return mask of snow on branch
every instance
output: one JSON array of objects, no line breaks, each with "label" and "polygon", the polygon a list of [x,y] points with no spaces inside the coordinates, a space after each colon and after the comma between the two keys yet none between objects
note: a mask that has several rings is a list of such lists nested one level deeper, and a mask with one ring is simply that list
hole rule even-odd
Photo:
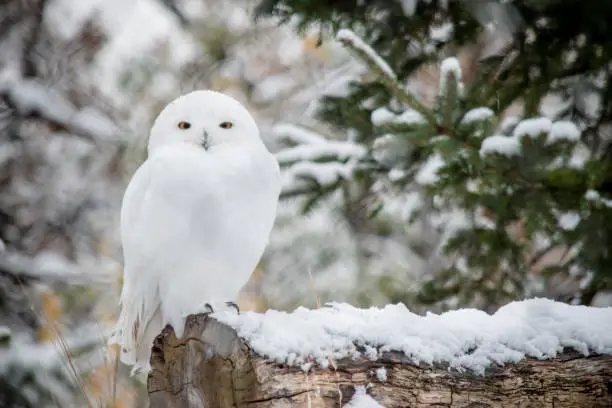
[{"label": "snow on branch", "polygon": [[[0,371],[4,370],[13,365],[23,367],[29,370],[37,371],[43,368],[47,371],[54,369],[63,370],[67,377],[72,375],[66,365],[66,357],[58,344],[52,342],[44,343],[36,343],[28,339],[26,335],[21,334],[13,336],[10,332],[7,334],[9,345],[8,347],[0,347]],[[101,343],[103,338],[108,335],[107,330],[103,329],[96,323],[92,323],[79,327],[68,335],[63,335],[62,341],[67,349],[72,352],[79,350],[90,348],[94,345]],[[0,325],[0,337],[2,329]]]},{"label": "snow on branch", "polygon": [[595,203],[600,203],[604,206],[608,208],[612,208],[612,201],[611,199],[607,199],[601,196],[597,191],[590,189],[585,193],[585,198],[589,201]]},{"label": "snow on branch", "polygon": [[438,171],[443,168],[446,164],[443,156],[437,153],[429,155],[428,159],[424,162],[415,176],[415,181],[422,185],[433,184],[437,182],[439,178]]},{"label": "snow on branch", "polygon": [[543,117],[539,117],[535,118],[531,118],[523,120],[518,123],[513,132],[513,136],[517,139],[528,136],[534,138],[542,134],[548,134],[550,131],[552,126],[552,122],[549,118]]},{"label": "snow on branch", "polygon": [[520,147],[518,142],[515,138],[507,136],[501,135],[493,135],[484,139],[481,144],[480,151],[480,155],[484,156],[495,153],[500,155],[509,157],[517,155],[519,153]]},{"label": "snow on branch", "polygon": [[418,100],[416,96],[406,90],[398,80],[395,74],[387,63],[368,45],[358,36],[353,31],[346,29],[341,29],[336,36],[337,40],[357,54],[372,70],[378,74],[382,83],[385,84],[398,100],[406,104],[419,113],[426,119],[428,123],[435,127],[437,122],[435,114]]},{"label": "snow on branch", "polygon": [[299,162],[284,170],[282,176],[282,190],[285,195],[290,194],[294,191],[300,191],[303,189],[308,189],[309,182],[316,182],[318,186],[323,187],[331,186],[341,180],[350,178],[354,167],[354,163],[345,163],[329,162],[325,163]]},{"label": "snow on branch", "polygon": [[454,57],[450,57],[443,60],[440,66],[440,76],[439,93],[443,94],[447,92],[448,84],[448,80],[452,77],[456,82],[458,86],[460,94],[463,86],[461,82],[462,80],[462,72],[460,64],[458,59]]},{"label": "snow on branch", "polygon": [[351,158],[356,159],[362,158],[366,153],[366,149],[361,145],[348,141],[335,141],[326,139],[319,135],[305,129],[290,125],[285,125],[276,129],[281,132],[279,136],[301,143],[296,146],[284,149],[276,154],[277,159],[281,165],[302,161],[311,161],[323,159],[329,159],[346,160]]},{"label": "snow on branch", "polygon": [[43,252],[33,257],[26,256],[18,252],[6,251],[0,252],[0,274],[7,274],[21,280],[37,280],[49,282],[54,282],[76,284],[86,284],[104,280],[107,276],[88,274],[84,273],[77,265],[54,253],[50,252]]},{"label": "snow on branch", "polygon": [[401,3],[402,9],[405,15],[409,17],[413,16],[416,10],[418,0],[401,0]]},{"label": "snow on branch", "polygon": [[566,140],[574,142],[578,142],[580,139],[581,133],[577,126],[571,121],[562,120],[553,123],[552,125],[547,139],[548,143],[553,143],[560,140]]},{"label": "snow on branch", "polygon": [[269,310],[263,314],[251,312],[220,312],[210,315],[199,314],[187,316],[183,338],[177,338],[172,327],[168,325],[154,341],[147,387],[151,408],[194,406],[279,408],[289,406],[367,408],[444,406],[449,408],[515,406],[546,406],[552,400],[562,401],[559,407],[586,408],[612,406],[612,394],[608,393],[612,358],[612,308],[572,306],[542,298],[507,304],[492,315],[473,309],[463,309],[440,314],[416,315],[400,304],[360,309],[338,302],[316,310],[300,308],[291,313]]},{"label": "snow on branch", "polygon": [[365,153],[365,149],[358,145],[352,143],[331,141],[324,145],[302,145],[283,150],[276,154],[277,159],[281,165],[301,161],[310,161],[327,158],[335,158],[340,160],[344,160],[350,158],[361,158]]},{"label": "snow on branch", "polygon": [[314,132],[303,128],[288,124],[275,126],[275,130],[281,138],[298,144],[291,147],[286,148],[276,153],[276,157],[283,169],[283,192],[285,193],[295,190],[300,190],[307,187],[308,183],[315,182],[320,186],[329,186],[339,181],[350,177],[358,161],[366,155],[367,151],[365,147],[350,141],[339,141],[329,140]]},{"label": "snow on branch", "polygon": [[391,68],[381,56],[379,55],[357,35],[353,31],[346,29],[341,29],[337,34],[337,39],[345,44],[347,44],[362,55],[367,56],[367,60],[373,62],[379,71],[383,72],[386,76],[395,80],[398,79]]},{"label": "snow on branch", "polygon": [[296,126],[292,124],[287,124],[283,123],[275,125],[273,129],[273,133],[274,133],[283,139],[288,140],[297,144],[303,143],[304,144],[324,144],[328,141],[324,137],[316,133],[301,127]]},{"label": "snow on branch", "polygon": [[487,107],[479,107],[470,110],[466,112],[461,121],[462,124],[471,124],[476,122],[480,122],[491,118],[495,115],[493,111]]},{"label": "snow on branch", "polygon": [[[580,139],[581,132],[573,122],[564,120],[553,122],[548,118],[544,117],[537,117],[535,118],[530,118],[519,121],[513,131],[511,136],[507,136],[496,134],[489,136],[482,141],[480,149],[480,155],[485,156],[491,154],[497,154],[510,157],[518,155],[521,150],[521,140],[527,137],[532,138],[536,138],[543,135],[547,145],[565,141],[572,143],[577,143]],[[473,116],[483,116],[479,113],[478,115],[474,114]]]},{"label": "snow on branch", "polygon": [[14,109],[22,116],[29,116],[40,117],[73,134],[81,136],[94,142],[107,141],[112,141],[116,139],[119,131],[113,122],[108,118],[100,114],[87,110],[80,110],[75,107],[63,96],[58,92],[35,80],[18,78],[14,75],[6,75],[0,79],[0,96]]},{"label": "snow on branch", "polygon": [[263,314],[247,312],[238,315],[231,313],[217,314],[215,318],[235,329],[239,336],[247,341],[256,353],[278,363],[301,367],[306,371],[314,365],[326,369],[332,360],[365,357],[375,361],[384,352],[398,352],[408,356],[414,364],[445,364],[460,371],[469,370],[483,376],[487,368],[517,362],[528,357],[540,359],[554,358],[567,347],[587,356],[591,353],[612,355],[612,308],[599,308],[570,305],[546,299],[533,299],[508,304],[492,315],[473,309],[462,309],[439,314],[429,313],[423,316],[412,313],[402,304],[390,305],[380,308],[359,309],[347,304],[335,303],[320,309],[312,310],[300,307],[292,313],[270,310]]},{"label": "snow on branch", "polygon": [[420,125],[426,123],[421,114],[413,110],[407,110],[398,115],[391,111],[384,106],[373,111],[370,118],[373,125],[376,126],[383,126],[388,124],[405,125]]}]

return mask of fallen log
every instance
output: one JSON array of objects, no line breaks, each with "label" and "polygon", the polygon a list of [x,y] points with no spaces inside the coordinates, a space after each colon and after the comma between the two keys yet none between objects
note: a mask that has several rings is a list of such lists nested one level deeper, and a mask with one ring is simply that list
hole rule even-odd
[{"label": "fallen log", "polygon": [[[200,314],[188,317],[183,338],[177,339],[172,328],[168,325],[154,341],[151,360],[152,369],[148,378],[148,390],[151,408],[216,407],[275,407],[375,407],[377,403],[386,408],[403,407],[417,408],[438,407],[486,408],[490,407],[537,408],[543,407],[568,408],[612,408],[612,319],[608,320],[608,328],[599,326],[612,314],[612,309],[592,310],[592,331],[568,340],[563,333],[558,333],[556,340],[550,334],[559,327],[567,327],[568,332],[575,332],[581,316],[574,316],[572,322],[541,324],[542,333],[525,335],[535,355],[552,347],[563,347],[556,356],[522,357],[510,353],[485,337],[457,359],[424,364],[419,362],[430,348],[415,352],[393,350],[379,343],[375,349],[367,345],[368,339],[360,345],[352,334],[345,334],[356,346],[349,357],[330,349],[307,360],[296,349],[291,355],[291,343],[301,335],[292,327],[279,327],[276,333],[270,331],[270,326],[292,318],[290,314],[285,314],[282,321],[267,320],[260,314],[213,317]],[[447,325],[451,336],[436,335],[443,343],[453,338],[460,343],[474,334],[461,334],[458,314],[436,324]],[[580,343],[586,336],[594,336],[593,341],[601,345],[599,353],[588,352]],[[260,355],[258,351],[266,350],[265,335],[272,336],[270,346],[285,350],[278,353],[272,348],[265,352],[275,357]],[[346,328],[339,328],[332,341],[339,342]],[[429,330],[425,321],[426,317],[418,316],[422,331]],[[370,405],[356,403],[359,398],[369,400]],[[539,323],[543,313],[541,307],[536,309]],[[434,349],[447,350],[429,343],[423,344]],[[446,344],[448,350],[455,350],[453,342]],[[296,325],[308,325],[296,317]],[[411,339],[410,343],[419,349],[419,343]],[[320,311],[322,320],[330,313]],[[567,341],[580,352],[567,347]],[[338,346],[340,350],[346,350],[346,344]],[[484,363],[484,352],[490,361]],[[513,351],[524,349],[519,344]],[[475,334],[487,327],[477,328]],[[433,316],[442,319],[446,314]]]}]

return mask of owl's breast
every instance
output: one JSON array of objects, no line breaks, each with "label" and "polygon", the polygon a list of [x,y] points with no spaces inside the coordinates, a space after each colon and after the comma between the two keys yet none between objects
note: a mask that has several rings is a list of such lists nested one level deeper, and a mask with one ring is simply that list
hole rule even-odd
[{"label": "owl's breast", "polygon": [[[167,196],[165,200],[173,211],[173,217],[162,217],[163,229],[176,240],[172,253],[161,256],[166,260],[165,267],[174,272],[166,276],[162,289],[173,302],[183,302],[187,305],[182,309],[192,309],[195,303],[212,297],[224,300],[233,300],[254,270],[266,247],[276,214],[280,183],[273,162],[244,161],[225,167],[218,166],[215,173],[211,167],[205,169],[209,173],[195,173],[199,175],[183,181],[183,188],[175,189],[181,177],[173,181],[174,194]],[[198,178],[204,181],[198,184]]]}]

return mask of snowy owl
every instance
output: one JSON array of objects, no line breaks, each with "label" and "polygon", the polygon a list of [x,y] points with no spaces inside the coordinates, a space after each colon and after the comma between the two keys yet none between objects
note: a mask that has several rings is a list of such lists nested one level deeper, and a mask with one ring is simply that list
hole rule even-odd
[{"label": "snowy owl", "polygon": [[148,371],[152,342],[166,324],[171,324],[179,338],[183,334],[185,317],[189,314],[203,311],[210,306],[233,304],[239,291],[249,278],[265,249],[274,222],[281,184],[278,163],[262,142],[257,125],[247,110],[235,99],[218,92],[203,90],[180,96],[164,108],[153,124],[148,143],[148,158],[134,174],[125,192],[121,210],[121,235],[124,257],[124,280],[120,301],[121,310],[115,330],[109,342],[120,346],[122,363],[134,366],[132,373]]}]

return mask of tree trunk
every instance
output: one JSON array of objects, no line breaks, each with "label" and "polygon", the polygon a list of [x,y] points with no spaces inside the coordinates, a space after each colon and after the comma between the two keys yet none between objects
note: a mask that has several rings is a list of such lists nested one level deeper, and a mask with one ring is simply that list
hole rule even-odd
[{"label": "tree trunk", "polygon": [[[279,365],[253,353],[248,344],[239,338],[233,329],[205,315],[195,315],[188,318],[183,339],[177,340],[171,327],[167,326],[155,340],[151,360],[152,369],[148,379],[148,390],[151,408],[214,407],[251,407],[256,408],[307,407],[311,408],[342,407],[352,398],[355,386],[368,385],[368,394],[385,408],[404,407],[417,408],[436,407],[486,408],[490,407],[535,408],[612,408],[612,356],[596,356],[584,357],[570,351],[552,360],[523,359],[520,363],[489,369],[485,376],[449,371],[446,367],[416,366],[410,363],[408,358],[398,353],[386,353],[378,361],[362,360],[337,361],[334,369],[315,369],[306,374],[300,368]],[[375,370],[385,367],[386,375],[377,375]]]}]

